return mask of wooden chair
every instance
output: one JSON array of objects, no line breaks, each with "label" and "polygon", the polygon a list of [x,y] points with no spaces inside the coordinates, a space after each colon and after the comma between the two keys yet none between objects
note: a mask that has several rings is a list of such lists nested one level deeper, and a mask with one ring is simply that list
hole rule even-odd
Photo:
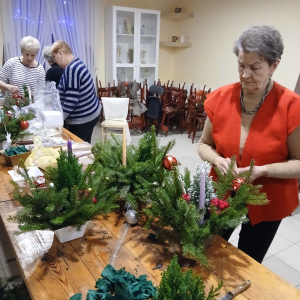
[{"label": "wooden chair", "polygon": [[190,138],[191,131],[192,133],[193,131],[192,144],[194,141],[197,127],[200,126],[203,128],[207,117],[207,115],[205,111],[201,105],[200,107],[198,100],[195,95],[197,94],[195,88],[195,92],[191,94],[189,98],[188,99],[188,117],[189,121],[188,134],[188,138]]},{"label": "wooden chair", "polygon": [[[184,121],[184,110],[185,102],[187,97],[187,93],[184,89],[185,83],[183,84],[182,88],[178,87],[179,88],[174,88],[172,83],[170,87],[168,89],[168,93],[169,94],[165,93],[163,104],[163,115],[161,125],[161,130],[165,131],[167,136],[169,128],[169,126],[170,118],[177,117],[178,117],[180,131],[182,132]],[[165,122],[167,122],[167,125],[165,125]]]}]

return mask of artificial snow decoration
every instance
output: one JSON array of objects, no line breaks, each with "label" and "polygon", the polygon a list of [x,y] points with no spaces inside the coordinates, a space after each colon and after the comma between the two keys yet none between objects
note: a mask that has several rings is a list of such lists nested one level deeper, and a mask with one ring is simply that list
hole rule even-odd
[{"label": "artificial snow decoration", "polygon": [[198,208],[199,206],[200,191],[201,171],[205,169],[205,207],[208,208],[211,200],[215,198],[216,198],[216,194],[214,192],[213,184],[213,179],[209,175],[209,173],[211,166],[208,162],[204,162],[202,165],[198,164],[197,163],[196,169],[196,173],[193,177],[193,179],[190,188],[188,188],[187,193],[191,195],[190,202],[195,204]]}]

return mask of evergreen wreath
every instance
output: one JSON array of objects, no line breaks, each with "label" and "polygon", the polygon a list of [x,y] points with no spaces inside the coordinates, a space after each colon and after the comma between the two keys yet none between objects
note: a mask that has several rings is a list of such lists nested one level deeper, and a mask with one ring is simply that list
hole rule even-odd
[{"label": "evergreen wreath", "polygon": [[116,187],[107,187],[106,173],[101,171],[91,172],[89,167],[84,172],[77,158],[72,154],[71,150],[65,151],[61,150],[59,158],[57,160],[57,168],[47,167],[45,187],[38,187],[35,182],[36,178],[29,178],[28,173],[23,161],[21,161],[21,166],[26,172],[20,172],[29,185],[31,193],[24,193],[24,188],[20,188],[16,183],[11,181],[15,188],[13,193],[14,199],[21,203],[22,208],[15,216],[9,216],[8,220],[19,224],[19,233],[35,230],[41,230],[48,229],[55,230],[69,226],[76,227],[78,231],[86,222],[98,217],[98,215],[107,214],[119,206],[114,203],[118,195]]}]

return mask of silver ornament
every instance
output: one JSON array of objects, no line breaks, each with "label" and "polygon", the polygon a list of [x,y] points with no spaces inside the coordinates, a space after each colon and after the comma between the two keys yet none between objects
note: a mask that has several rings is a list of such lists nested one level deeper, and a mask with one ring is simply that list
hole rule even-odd
[{"label": "silver ornament", "polygon": [[125,214],[125,219],[128,224],[136,224],[138,221],[138,212],[134,210],[128,210]]},{"label": "silver ornament", "polygon": [[88,191],[91,192],[93,190],[90,188],[88,188]]},{"label": "silver ornament", "polygon": [[54,183],[49,183],[49,187],[53,188],[54,187]]}]

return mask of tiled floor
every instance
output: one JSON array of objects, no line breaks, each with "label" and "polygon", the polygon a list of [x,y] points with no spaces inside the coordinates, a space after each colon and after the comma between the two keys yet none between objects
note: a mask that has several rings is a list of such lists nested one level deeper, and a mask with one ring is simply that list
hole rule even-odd
[{"label": "tiled floor", "polygon": [[[300,209],[298,209],[296,214],[283,220],[272,244],[263,262],[263,265],[296,287],[300,290]],[[176,139],[176,145],[170,153],[182,164],[180,168],[187,167],[191,172],[193,176],[195,169],[196,163],[202,163],[197,153],[197,144],[198,138],[196,138],[194,144],[188,138],[186,133],[182,134],[176,134],[171,132],[167,137],[161,135],[160,142],[163,146],[172,139]],[[22,281],[22,277],[16,261],[13,256],[13,252],[0,221],[0,277],[5,282],[11,280],[16,283]],[[102,137],[99,123],[94,130],[92,140],[92,144]],[[229,241],[236,246],[238,241],[239,233],[239,227],[234,232]],[[142,135],[136,132],[131,132],[132,144],[137,144]]]}]

